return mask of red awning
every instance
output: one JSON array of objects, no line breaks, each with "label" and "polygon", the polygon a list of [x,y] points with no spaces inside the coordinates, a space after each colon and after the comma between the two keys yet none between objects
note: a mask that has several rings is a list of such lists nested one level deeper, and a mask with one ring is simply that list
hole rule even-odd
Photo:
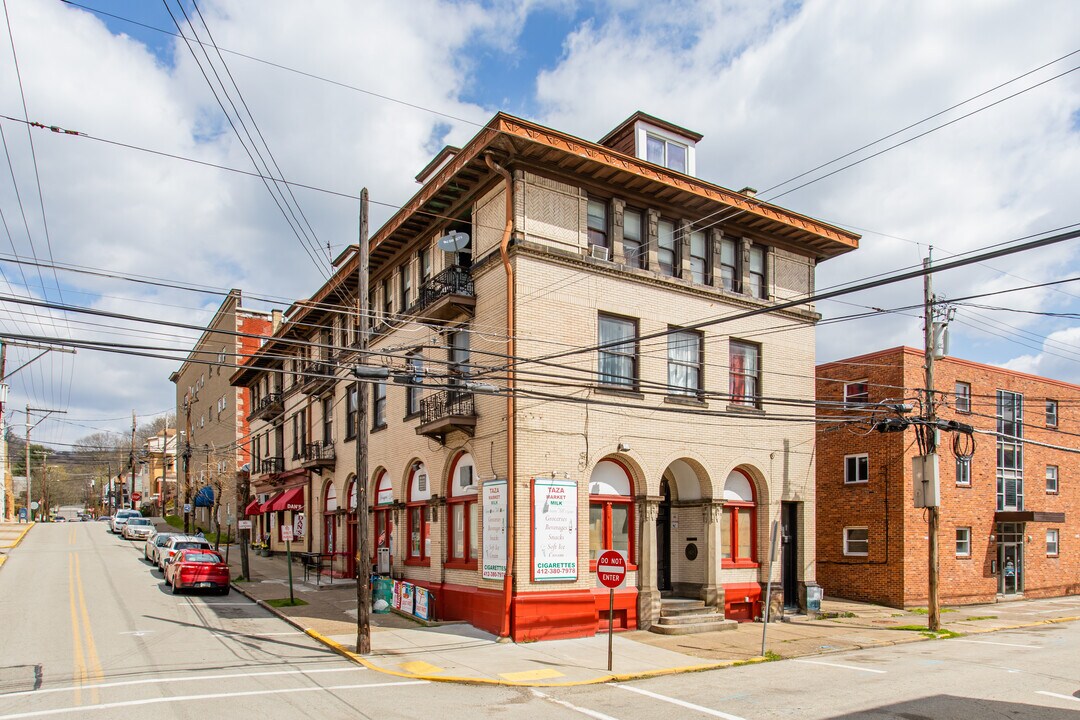
[{"label": "red awning", "polygon": [[275,500],[271,504],[270,510],[275,512],[282,511],[303,511],[305,508],[303,487],[296,487],[285,491]]},{"label": "red awning", "polygon": [[258,514],[263,514],[271,511],[272,506],[281,495],[283,493],[278,493],[266,501],[268,502],[262,503],[259,507]]},{"label": "red awning", "polygon": [[246,515],[254,515],[261,514],[260,504],[257,499],[253,499],[244,509],[243,514]]}]

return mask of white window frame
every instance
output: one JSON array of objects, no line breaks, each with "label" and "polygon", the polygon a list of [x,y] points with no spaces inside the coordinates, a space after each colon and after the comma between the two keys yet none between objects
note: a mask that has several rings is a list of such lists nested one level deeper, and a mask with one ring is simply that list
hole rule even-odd
[{"label": "white window frame", "polygon": [[956,412],[967,413],[971,413],[971,384],[963,381],[957,381],[954,385],[954,408]]},{"label": "white window frame", "polygon": [[[869,457],[868,453],[857,453],[844,456],[844,485],[865,484],[869,482]],[[858,460],[865,459],[866,476],[863,478],[850,479],[849,474],[849,460]],[[855,466],[856,472],[858,476],[858,462]]]},{"label": "white window frame", "polygon": [[[1059,493],[1059,467],[1056,465],[1046,465],[1046,493],[1055,495]],[[1051,488],[1051,480],[1053,485]]]},{"label": "white window frame", "polygon": [[1045,402],[1046,427],[1057,427],[1059,420],[1059,406],[1057,400],[1047,399]]},{"label": "white window frame", "polygon": [[1055,557],[1060,555],[1060,534],[1058,529],[1048,529],[1046,532],[1046,555],[1049,557]]},{"label": "white window frame", "polygon": [[966,458],[956,457],[956,485],[963,487],[971,487],[971,458]]},{"label": "white window frame", "polygon": [[[843,554],[846,556],[852,556],[863,557],[868,556],[869,546],[869,534],[867,526],[854,526],[843,528]],[[866,538],[863,540],[852,540],[850,536],[851,531],[866,531]],[[865,543],[867,549],[861,552],[851,550],[851,542],[860,543]]]},{"label": "white window frame", "polygon": [[957,527],[955,530],[955,553],[956,557],[971,557],[971,527]]},{"label": "white window frame", "polygon": [[[844,402],[859,405],[865,405],[869,404],[869,379],[864,379],[856,381],[845,382],[843,390],[843,394]],[[865,395],[865,400],[852,400],[851,398],[856,395],[848,390],[856,386],[865,386],[865,393],[861,392],[857,395]]]}]

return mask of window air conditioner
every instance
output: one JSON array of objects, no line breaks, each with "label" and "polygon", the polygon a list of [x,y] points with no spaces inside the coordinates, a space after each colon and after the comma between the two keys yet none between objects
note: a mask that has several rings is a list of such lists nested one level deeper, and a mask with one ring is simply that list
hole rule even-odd
[{"label": "window air conditioner", "polygon": [[609,249],[599,245],[590,245],[590,256],[595,259],[606,261],[609,259]]}]

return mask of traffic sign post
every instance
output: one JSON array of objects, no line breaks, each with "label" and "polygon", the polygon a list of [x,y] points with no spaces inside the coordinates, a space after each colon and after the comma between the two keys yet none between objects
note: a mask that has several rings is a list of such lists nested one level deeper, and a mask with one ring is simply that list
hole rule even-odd
[{"label": "traffic sign post", "polygon": [[286,545],[290,600],[290,605],[295,605],[293,586],[293,580],[291,554],[291,543],[293,539],[293,527],[289,524],[283,524],[281,527],[281,535]]},{"label": "traffic sign post", "polygon": [[622,552],[615,550],[604,550],[598,558],[596,569],[598,581],[603,586],[609,588],[608,645],[608,671],[612,671],[613,663],[613,654],[612,650],[613,640],[614,590],[625,585],[627,571],[626,560]]}]

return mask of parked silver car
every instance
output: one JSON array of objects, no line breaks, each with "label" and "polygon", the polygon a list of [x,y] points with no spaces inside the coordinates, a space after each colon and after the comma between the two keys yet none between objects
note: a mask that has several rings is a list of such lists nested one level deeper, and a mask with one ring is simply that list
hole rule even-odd
[{"label": "parked silver car", "polygon": [[148,539],[155,531],[155,527],[153,523],[150,519],[141,517],[132,517],[127,520],[122,529],[122,538],[130,540]]},{"label": "parked silver car", "polygon": [[181,533],[158,532],[147,539],[144,545],[144,559],[153,565],[158,565],[160,549],[164,546],[168,539]]},{"label": "parked silver car", "polygon": [[213,550],[213,546],[203,537],[190,535],[180,535],[172,535],[159,550],[158,564],[159,568],[164,573],[166,565],[179,550],[186,549],[194,549]]},{"label": "parked silver car", "polygon": [[124,526],[127,522],[129,518],[136,517],[142,517],[141,512],[137,510],[129,509],[123,509],[117,511],[110,520],[110,530],[115,534],[120,534]]}]

